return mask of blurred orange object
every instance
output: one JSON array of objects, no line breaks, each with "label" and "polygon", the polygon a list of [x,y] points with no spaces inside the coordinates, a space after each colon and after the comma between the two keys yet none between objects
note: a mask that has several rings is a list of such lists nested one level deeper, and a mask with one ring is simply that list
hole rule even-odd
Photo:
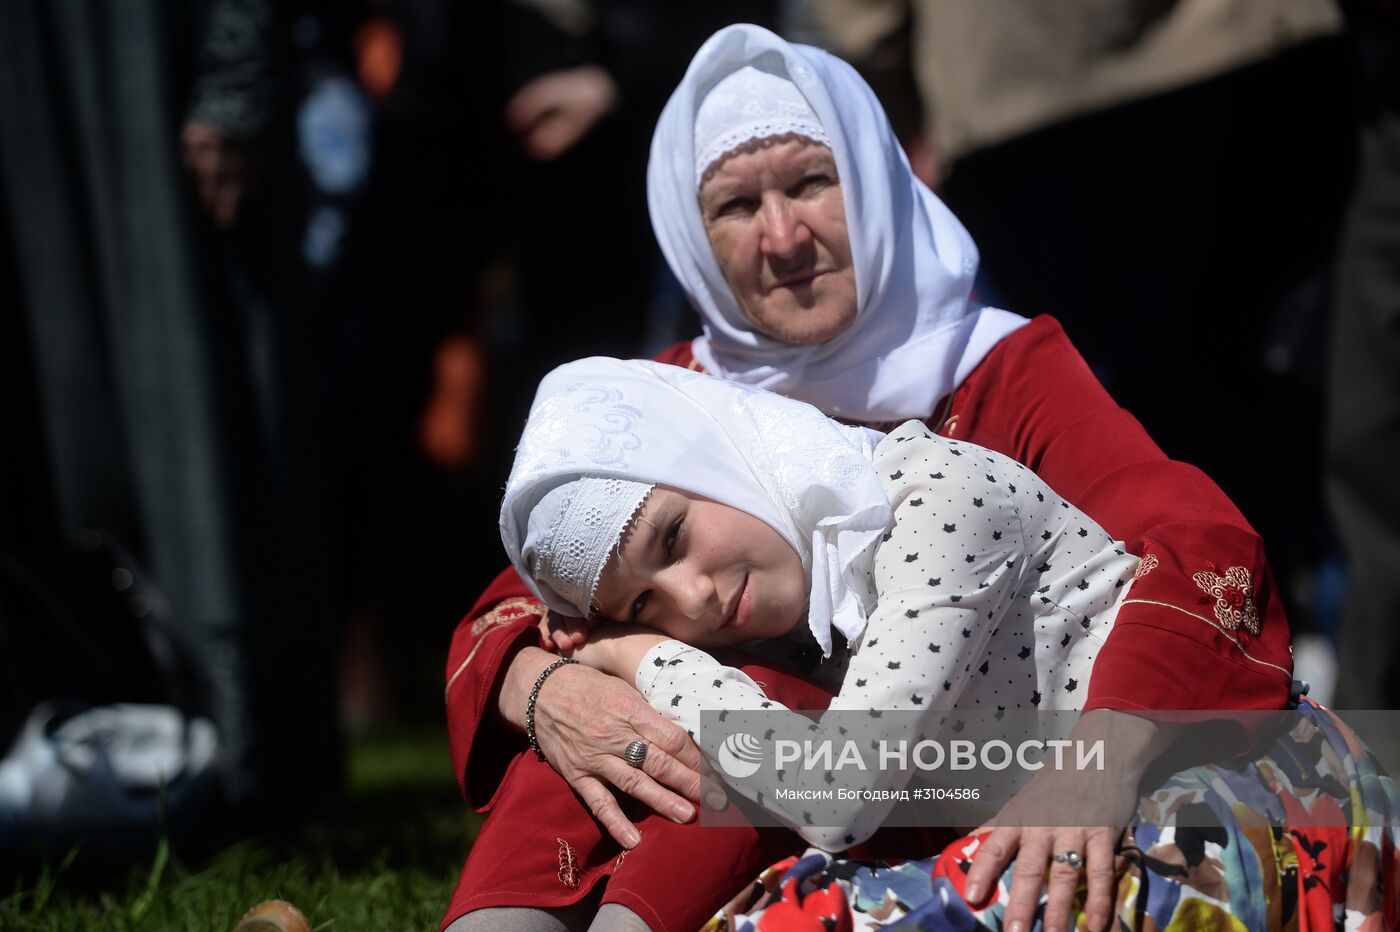
[{"label": "blurred orange object", "polygon": [[248,911],[234,928],[232,932],[310,932],[310,928],[303,914],[293,905],[281,900],[270,900],[258,904]]},{"label": "blurred orange object", "polygon": [[398,24],[387,18],[377,17],[368,20],[357,29],[353,41],[357,65],[357,72],[361,84],[372,99],[381,101],[392,90],[401,70],[403,55],[403,42],[402,33]]},{"label": "blurred orange object", "polygon": [[421,416],[419,426],[419,447],[424,456],[438,467],[452,472],[472,465],[477,450],[478,414],[486,372],[484,356],[479,342],[467,335],[458,333],[444,338],[434,352],[431,394]]}]

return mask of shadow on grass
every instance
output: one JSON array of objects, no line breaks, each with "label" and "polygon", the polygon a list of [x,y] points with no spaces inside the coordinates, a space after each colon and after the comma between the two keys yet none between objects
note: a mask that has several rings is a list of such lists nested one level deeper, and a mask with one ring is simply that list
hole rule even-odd
[{"label": "shadow on grass", "polygon": [[352,742],[348,762],[348,802],[343,816],[310,826],[288,840],[247,840],[211,853],[172,851],[163,840],[148,860],[115,868],[86,863],[79,849],[40,866],[0,864],[0,930],[160,930],[229,929],[246,910],[261,900],[280,898],[294,903],[305,913],[313,929],[436,929],[480,819],[460,798],[449,766],[445,735],[438,731],[384,736]]}]

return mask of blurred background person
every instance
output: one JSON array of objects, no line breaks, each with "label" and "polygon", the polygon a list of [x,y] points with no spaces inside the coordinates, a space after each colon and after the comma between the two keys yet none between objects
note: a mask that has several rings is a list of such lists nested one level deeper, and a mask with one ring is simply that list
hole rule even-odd
[{"label": "blurred background person", "polygon": [[374,29],[387,28],[396,36],[401,65],[373,100],[370,168],[364,189],[349,211],[343,251],[326,280],[332,461],[335,465],[341,612],[348,620],[342,705],[355,728],[386,721],[408,709],[438,711],[442,638],[499,568],[499,547],[490,533],[515,434],[540,376],[562,362],[592,354],[631,356],[654,352],[698,327],[660,259],[646,216],[644,176],[648,143],[658,113],[696,46],[714,30],[734,20],[773,21],[774,2],[649,3],[644,0],[499,0],[465,7],[437,0],[405,0],[369,6],[350,43],[364,88]]},{"label": "blurred background person", "polygon": [[[342,720],[355,733],[426,718],[436,703],[421,674],[436,665],[436,624],[448,624],[469,585],[478,541],[460,527],[486,520],[477,418],[486,404],[480,345],[473,341],[485,311],[480,282],[497,249],[479,221],[496,213],[495,185],[481,182],[500,175],[508,155],[490,90],[500,53],[493,48],[497,3],[474,4],[470,9],[436,0],[310,4],[292,28],[303,64],[299,151],[309,182],[302,254],[325,373],[321,384],[333,539],[335,611],[346,635],[340,665]],[[434,366],[444,356],[456,380],[440,380]],[[452,357],[454,347],[466,347],[468,356]]]},{"label": "blurred background person", "polygon": [[714,31],[731,22],[747,21],[772,26],[777,12],[775,0],[653,4],[645,0],[516,0],[506,5],[505,40],[511,50],[502,75],[508,94],[503,113],[506,126],[527,159],[510,197],[518,257],[518,306],[513,325],[528,327],[531,339],[506,346],[503,360],[518,377],[521,390],[507,403],[510,430],[522,422],[538,378],[562,361],[604,352],[625,356],[650,355],[695,331],[699,324],[663,265],[647,219],[644,178],[651,134],[669,92],[679,80],[695,48]]},{"label": "blurred background person", "polygon": [[137,626],[159,626],[193,665],[198,686],[183,695],[148,696],[159,687],[139,678],[146,668],[102,647],[87,653],[45,641],[38,626],[16,625],[13,662],[24,674],[18,703],[70,694],[93,702],[155,697],[211,717],[219,729],[221,783],[241,830],[290,824],[335,796],[340,769],[331,660],[336,637],[327,602],[310,322],[285,292],[295,273],[295,243],[287,240],[286,32],[277,5],[263,0],[17,1],[0,8],[0,220],[6,398],[3,545],[9,569],[55,599],[52,616],[72,608],[82,634],[102,646],[111,617],[85,611],[98,588]]},{"label": "blurred background person", "polygon": [[1400,46],[1400,6],[1368,0],[1351,5],[1352,47],[1357,67],[1361,140],[1358,178],[1340,244],[1331,334],[1326,458],[1329,501],[1346,556],[1350,582],[1340,622],[1341,662],[1347,673],[1340,683],[1336,704],[1344,708],[1400,708],[1400,635],[1395,624],[1400,612],[1400,496],[1394,480],[1400,467]]}]

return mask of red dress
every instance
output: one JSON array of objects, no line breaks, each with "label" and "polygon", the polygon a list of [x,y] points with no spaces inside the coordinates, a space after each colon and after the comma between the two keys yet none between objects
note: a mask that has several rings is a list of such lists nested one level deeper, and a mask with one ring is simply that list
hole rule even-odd
[{"label": "red dress", "polygon": [[[1111,400],[1053,318],[1043,315],[1001,340],[928,423],[939,432],[994,449],[1028,466],[1142,558],[1139,576],[1094,664],[1085,709],[1283,709],[1292,683],[1289,630],[1260,539],[1220,489],[1197,468],[1167,458],[1134,418]],[[680,826],[631,803],[643,841],[624,855],[555,770],[524,750],[524,739],[498,721],[489,706],[513,652],[537,642],[535,626],[543,610],[511,569],[490,586],[454,633],[447,669],[446,705],[453,764],[466,799],[489,814],[467,860],[442,925],[471,910],[492,906],[558,907],[579,901],[598,881],[609,878],[602,900],[629,906],[658,932],[691,932],[763,868],[804,846],[796,835],[781,829],[720,829]],[[729,658],[790,708],[824,708],[831,696],[790,671],[736,656]],[[655,357],[663,362],[698,368],[686,342]],[[1224,443],[1232,442],[1229,424],[1191,412]]]}]

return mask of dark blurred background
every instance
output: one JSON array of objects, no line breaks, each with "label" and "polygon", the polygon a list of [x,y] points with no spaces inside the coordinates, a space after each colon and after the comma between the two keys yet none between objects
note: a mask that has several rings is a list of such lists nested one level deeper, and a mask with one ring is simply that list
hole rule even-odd
[{"label": "dark blurred background", "polygon": [[552,366],[586,354],[647,355],[698,333],[698,321],[660,259],[646,216],[644,171],[654,119],[700,42],[727,22],[753,21],[850,57],[882,93],[915,167],[966,222],[982,249],[981,298],[1027,315],[1056,314],[1106,384],[1172,455],[1204,467],[1264,534],[1294,622],[1300,672],[1326,701],[1340,679],[1352,707],[1400,706],[1400,594],[1400,273],[1394,3],[1317,0],[1124,0],[958,2],[543,0],[296,0],[3,0],[0,20],[0,751],[46,701],[72,711],[115,701],[165,704],[217,725],[216,806],[236,833],[279,826],[336,806],[344,736],[440,722],[444,652],[454,625],[504,563],[495,524],[499,493],[535,382]]}]

